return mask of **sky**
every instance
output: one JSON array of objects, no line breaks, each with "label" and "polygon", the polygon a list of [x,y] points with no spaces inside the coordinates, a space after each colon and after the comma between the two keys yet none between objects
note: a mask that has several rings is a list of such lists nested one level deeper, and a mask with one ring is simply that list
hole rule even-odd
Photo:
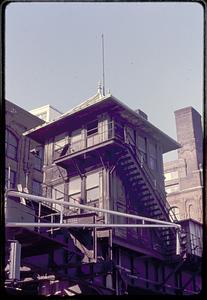
[{"label": "sky", "polygon": [[[105,89],[133,109],[142,109],[148,116],[148,120],[176,140],[176,133],[174,111],[187,106],[193,106],[199,113],[203,114],[203,7],[198,3],[167,2],[163,3],[155,2],[143,3],[139,2],[129,3],[75,3],[10,3],[7,7],[5,13],[6,24],[5,39],[5,63],[6,99],[18,105],[27,110],[50,104],[64,113],[97,93],[98,81],[102,81],[102,52],[101,35],[104,34]],[[164,156],[165,161],[177,158],[174,151]]]}]

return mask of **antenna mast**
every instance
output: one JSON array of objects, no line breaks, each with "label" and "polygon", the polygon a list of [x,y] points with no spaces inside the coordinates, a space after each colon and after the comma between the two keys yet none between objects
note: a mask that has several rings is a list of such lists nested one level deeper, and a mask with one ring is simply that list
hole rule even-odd
[{"label": "antenna mast", "polygon": [[103,86],[103,96],[105,96],[105,77],[104,62],[104,36],[102,32],[102,72]]}]

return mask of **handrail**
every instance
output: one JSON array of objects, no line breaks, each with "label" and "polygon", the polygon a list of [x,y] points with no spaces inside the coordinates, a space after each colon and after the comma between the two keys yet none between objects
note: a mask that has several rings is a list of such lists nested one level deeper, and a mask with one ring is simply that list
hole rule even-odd
[{"label": "handrail", "polygon": [[[154,219],[142,216],[137,215],[133,215],[116,211],[110,210],[107,209],[94,207],[81,204],[76,204],[66,201],[60,201],[63,206],[71,207],[75,207],[84,209],[89,210],[106,213],[108,214],[126,217],[134,219],[147,221],[156,223],[157,224],[161,224],[160,227],[164,226],[166,225],[170,227],[174,227],[180,230],[181,229],[181,225],[171,223],[171,222]],[[19,197],[23,197],[29,200],[34,200],[32,201],[39,202],[46,201],[50,203],[54,203],[59,204],[60,202],[59,200],[55,200],[51,198],[48,198],[40,196],[33,195],[15,191],[7,191],[7,196]],[[105,224],[103,225],[107,225],[109,224]]]},{"label": "handrail", "polygon": [[51,189],[56,191],[62,194],[62,195],[67,197],[70,198],[76,202],[80,203],[79,202],[79,200],[72,197],[73,196],[68,195],[62,191],[58,189],[53,186],[46,185],[45,183],[43,184],[41,184],[47,188],[45,189],[50,188],[51,188]]},{"label": "handrail", "polygon": [[[77,152],[81,150],[86,149],[92,145],[86,145],[89,141],[93,145],[91,146],[96,145],[114,138],[120,139],[123,141],[124,138],[120,135],[117,129],[119,128],[123,129],[119,124],[113,121],[111,121],[105,124],[102,124],[100,133],[97,131],[96,133],[89,135],[84,136],[80,136],[80,139],[74,142],[71,142],[71,138],[70,136],[69,141],[65,142],[64,146],[59,146],[58,144],[54,144],[59,148],[54,150],[55,155],[55,159],[59,158],[66,155]],[[93,130],[95,129],[99,130],[99,125],[98,127],[92,129],[86,132],[95,131]],[[58,152],[59,156],[57,158],[57,154]],[[101,138],[98,141],[97,138]],[[64,151],[64,154],[60,153]],[[75,148],[77,147],[78,149]],[[63,150],[66,149],[65,151]]]},{"label": "handrail", "polygon": [[[173,222],[178,222],[178,221],[173,211],[171,211],[171,216],[170,215],[170,206],[166,198],[166,195],[162,192],[162,188],[161,187],[149,169],[147,165],[144,161],[140,161],[140,159],[138,155],[136,155],[136,152],[140,153],[140,151],[136,145],[135,144],[129,132],[128,131],[127,136],[131,139],[127,140],[129,141],[128,146],[129,144],[130,148],[134,155],[133,156],[138,163],[144,170],[147,174],[146,178],[150,181],[150,185],[153,187],[153,181],[156,180],[156,187],[157,185],[158,189],[153,189],[156,195],[156,199],[157,197],[159,203],[164,209],[170,218],[172,216]],[[159,196],[165,201],[165,205],[163,205],[163,203],[159,201]],[[150,177],[150,180],[149,179]]]}]

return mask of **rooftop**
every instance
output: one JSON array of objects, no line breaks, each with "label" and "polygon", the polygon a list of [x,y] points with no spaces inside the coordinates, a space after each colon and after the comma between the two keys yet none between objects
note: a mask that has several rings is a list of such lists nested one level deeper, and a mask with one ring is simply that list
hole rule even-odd
[{"label": "rooftop", "polygon": [[56,108],[49,104],[46,105],[30,110],[29,112],[31,113],[35,113],[37,111],[51,108],[52,109],[61,114],[63,113],[61,112]]},{"label": "rooftop", "polygon": [[128,122],[138,127],[148,135],[152,135],[163,147],[163,153],[174,150],[180,147],[180,144],[159,129],[153,125],[139,114],[135,111],[130,108],[111,94],[103,95],[100,88],[99,88],[97,93],[92,97],[86,100],[70,110],[63,114],[55,120],[36,127],[32,129],[25,132],[24,135],[26,135],[40,143],[44,143],[45,140],[55,135],[60,134],[63,130],[63,128],[68,127],[71,123],[71,126],[81,118],[85,118],[90,112],[97,113],[110,111],[111,112],[118,114]]}]

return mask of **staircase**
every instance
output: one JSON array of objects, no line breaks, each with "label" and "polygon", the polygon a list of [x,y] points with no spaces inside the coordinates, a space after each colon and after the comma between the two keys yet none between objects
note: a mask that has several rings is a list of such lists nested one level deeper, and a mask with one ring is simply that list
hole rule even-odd
[{"label": "staircase", "polygon": [[[94,262],[94,254],[93,243],[92,239],[91,234],[88,230],[84,232],[82,232],[82,230],[73,228],[75,229],[70,229],[70,237],[71,237],[73,241],[75,246],[83,253],[83,257],[82,261],[83,263],[87,263]],[[88,239],[88,243],[87,241]]]},{"label": "staircase", "polygon": [[[145,163],[140,160],[137,154],[137,150],[132,143],[126,143],[125,148],[118,159],[118,165],[119,171],[123,179],[129,188],[136,193],[137,197],[137,205],[143,209],[145,216],[156,219],[171,222],[169,221],[177,222],[176,217],[171,213],[170,217],[170,207],[162,190],[158,185],[155,180],[148,167]],[[167,256],[175,255],[176,243],[176,232],[175,228],[163,228],[159,228],[154,231],[158,233],[158,237],[163,243],[163,248]]]}]

